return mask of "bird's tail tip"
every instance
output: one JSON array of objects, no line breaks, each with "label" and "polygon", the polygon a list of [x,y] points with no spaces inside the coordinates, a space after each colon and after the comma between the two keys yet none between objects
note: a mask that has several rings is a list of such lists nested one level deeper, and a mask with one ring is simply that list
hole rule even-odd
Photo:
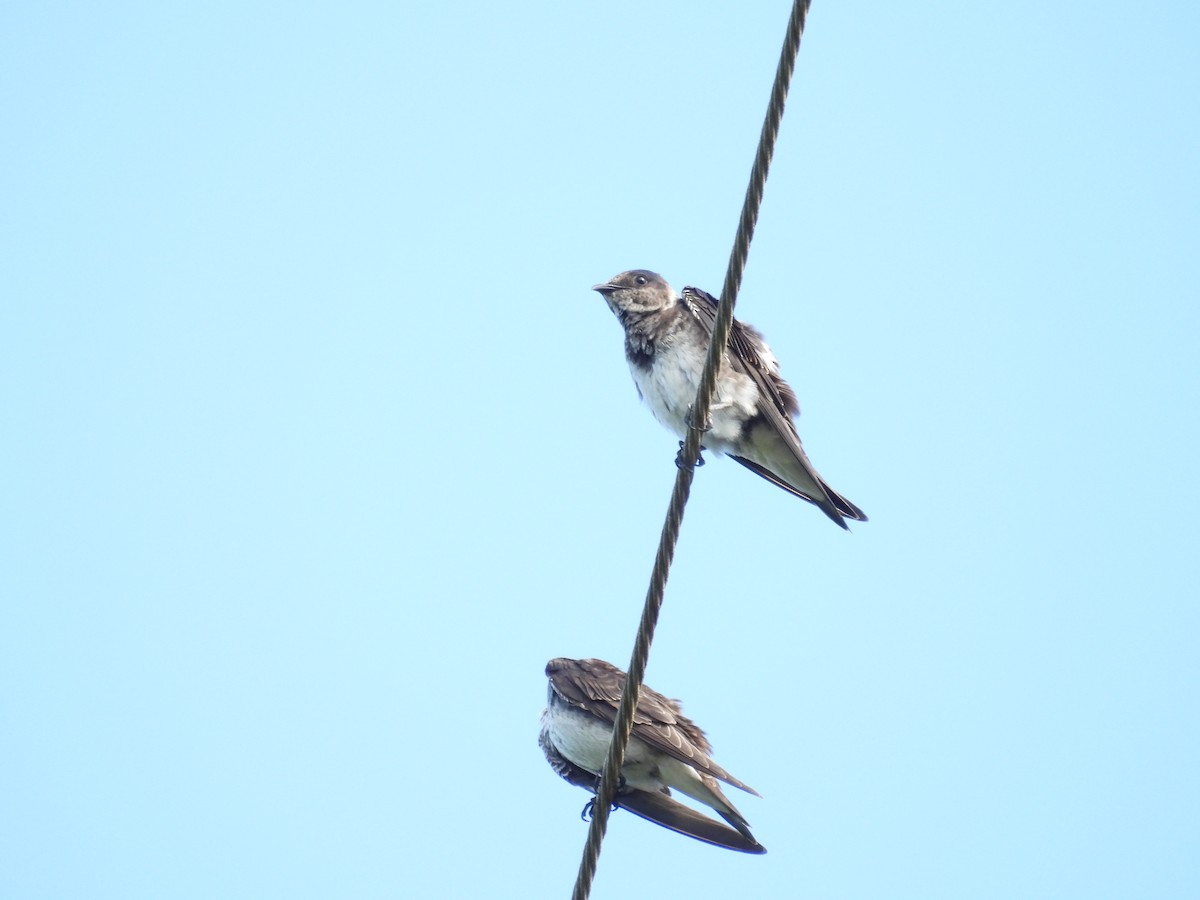
[{"label": "bird's tail tip", "polygon": [[832,512],[829,508],[824,510],[828,516],[845,530],[849,530],[846,519],[858,522],[869,522],[868,516],[854,504],[833,490],[826,484],[822,483],[832,506]]}]

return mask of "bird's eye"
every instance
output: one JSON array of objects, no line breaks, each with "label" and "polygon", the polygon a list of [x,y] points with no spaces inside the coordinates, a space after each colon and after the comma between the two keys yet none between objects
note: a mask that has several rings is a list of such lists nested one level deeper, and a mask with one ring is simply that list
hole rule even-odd
[{"label": "bird's eye", "polygon": [[639,275],[635,277],[635,283],[640,286],[647,284],[648,279],[643,275]]}]

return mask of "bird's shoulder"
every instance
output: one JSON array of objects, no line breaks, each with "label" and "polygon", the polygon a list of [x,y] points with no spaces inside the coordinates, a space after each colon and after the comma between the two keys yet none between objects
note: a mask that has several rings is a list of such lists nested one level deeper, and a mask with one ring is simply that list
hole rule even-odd
[{"label": "bird's shoulder", "polygon": [[[546,670],[555,691],[567,703],[614,722],[625,682],[625,673],[603,660],[592,659],[572,660],[553,660]],[[634,715],[634,726],[639,735],[647,738],[651,732],[658,738],[653,743],[664,741],[677,751],[689,745],[704,754],[711,753],[711,747],[703,731],[689,718],[683,714],[680,702],[642,685]]]}]

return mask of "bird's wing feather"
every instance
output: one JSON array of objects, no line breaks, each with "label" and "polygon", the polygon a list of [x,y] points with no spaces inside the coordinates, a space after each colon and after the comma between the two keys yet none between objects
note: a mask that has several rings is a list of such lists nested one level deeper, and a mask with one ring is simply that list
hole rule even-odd
[{"label": "bird's wing feather", "polygon": [[[862,510],[833,490],[826,484],[808,458],[798,435],[793,418],[799,414],[799,405],[794,390],[779,374],[777,363],[764,361],[755,347],[766,344],[756,330],[734,319],[731,328],[728,349],[729,362],[733,369],[751,378],[759,390],[762,401],[757,405],[763,422],[781,437],[791,456],[825,496],[811,496],[764,467],[740,456],[730,455],[733,459],[781,488],[818,506],[836,523],[845,528],[842,516],[862,521],[868,520]],[[685,287],[682,296],[684,305],[711,336],[715,326],[718,300],[710,294],[695,287]]]},{"label": "bird's wing feather", "polygon": [[[703,732],[694,722],[682,714],[680,704],[643,685],[635,712],[632,734],[648,745],[679,761],[735,787],[758,796],[757,792],[728,773],[708,757],[711,747]],[[569,703],[610,723],[614,723],[625,682],[625,673],[605,661],[593,659],[578,660],[558,659],[548,665],[547,674],[556,693]]]},{"label": "bird's wing feather", "polygon": [[[823,481],[812,465],[803,449],[792,417],[799,414],[798,400],[792,388],[779,376],[777,364],[769,365],[760,357],[755,345],[766,345],[761,336],[756,330],[734,319],[731,328],[728,349],[729,362],[733,369],[750,377],[758,388],[761,400],[758,405],[758,410],[769,427],[780,435],[795,460],[812,479],[814,484],[823,486]],[[710,335],[714,331],[718,300],[710,294],[694,287],[686,287],[682,296],[688,308]],[[794,486],[788,490],[820,506],[822,501],[829,502],[828,498],[813,498],[797,492]],[[763,475],[774,483],[780,484],[777,478]],[[764,474],[759,468],[750,467],[759,474]]]},{"label": "bird's wing feather", "polygon": [[[752,378],[762,395],[771,401],[766,412],[774,412],[778,417],[774,424],[793,436],[797,435],[792,418],[800,413],[798,399],[793,389],[779,374],[777,365],[770,365],[760,357],[755,345],[765,345],[763,338],[755,329],[734,318],[731,327],[728,346],[731,364],[735,370]],[[709,293],[694,287],[685,287],[682,296],[689,311],[711,336],[715,328],[718,300]]]}]

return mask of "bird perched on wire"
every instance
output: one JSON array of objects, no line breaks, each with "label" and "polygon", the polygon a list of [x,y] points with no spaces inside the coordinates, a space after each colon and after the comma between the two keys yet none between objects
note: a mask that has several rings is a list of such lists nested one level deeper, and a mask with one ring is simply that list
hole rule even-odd
[{"label": "bird perched on wire", "polygon": [[[817,506],[838,525],[846,529],[845,519],[867,521],[867,517],[858,507],[832,489],[818,474],[803,449],[792,418],[800,412],[795,392],[780,376],[778,362],[758,331],[734,319],[727,352],[719,372],[707,430],[703,436],[704,448],[725,454],[777,486]],[[702,290],[686,286],[681,297],[659,274],[641,269],[628,271],[592,288],[603,296],[625,330],[625,353],[639,394],[658,421],[683,439],[688,429],[690,406],[695,399],[716,319],[717,299]]]},{"label": "bird perched on wire", "polygon": [[[703,732],[681,712],[680,704],[644,686],[640,692],[632,730],[620,773],[621,781],[613,804],[674,831],[720,847],[751,853],[767,852],[752,836],[747,821],[720,790],[718,780],[758,796],[757,792],[725,771],[709,758],[711,747]],[[626,676],[624,672],[604,660],[555,658],[545,666],[549,679],[548,704],[542,715],[539,742],[552,768],[569,783],[595,791],[604,763]],[[727,827],[671,797],[672,788],[714,809],[733,828]]]}]

